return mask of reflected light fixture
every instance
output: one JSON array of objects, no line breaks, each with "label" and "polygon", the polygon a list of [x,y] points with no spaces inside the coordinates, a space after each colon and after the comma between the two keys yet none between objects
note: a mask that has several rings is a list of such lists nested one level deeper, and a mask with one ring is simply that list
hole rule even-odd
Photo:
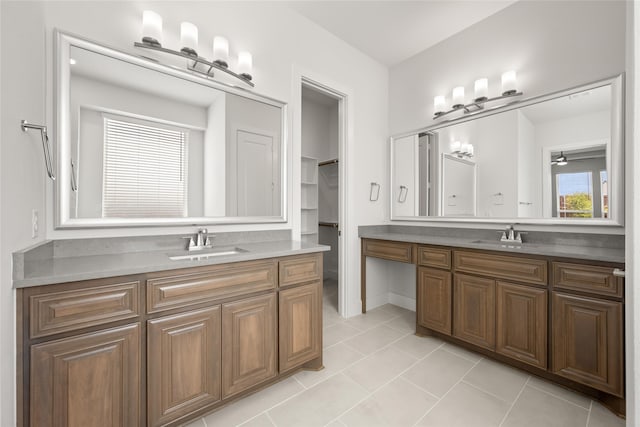
[{"label": "reflected light fixture", "polygon": [[445,106],[446,102],[443,95],[434,96],[434,114],[433,119],[440,118],[455,111],[462,110],[464,114],[472,114],[477,113],[484,109],[484,105],[487,103],[521,95],[524,93],[517,91],[517,76],[516,71],[511,70],[503,73],[501,77],[502,89],[502,95],[489,98],[488,78],[483,78],[477,79],[474,83],[474,97],[473,101],[469,103],[465,103],[465,99],[464,86],[459,86],[454,88],[452,94],[452,103],[451,107],[448,111]]},{"label": "reflected light fixture", "polygon": [[451,154],[453,154],[459,158],[464,158],[469,159],[474,156],[474,147],[471,143],[465,142],[464,143],[456,140],[456,141],[451,142],[450,146]]},{"label": "reflected light fixture", "polygon": [[568,160],[566,156],[564,155],[562,151],[561,151],[560,155],[554,159],[551,163],[553,165],[563,166],[568,164]]},{"label": "reflected light fixture", "polygon": [[221,71],[241,81],[251,87],[256,86],[252,81],[253,66],[252,55],[248,52],[240,52],[238,58],[238,73],[228,69],[229,41],[223,37],[215,37],[213,43],[213,57],[212,61],[198,55],[198,29],[194,24],[187,22],[182,22],[180,28],[180,38],[182,47],[178,50],[169,49],[162,46],[161,42],[163,33],[161,16],[153,11],[145,10],[142,17],[142,42],[134,42],[135,47],[153,50],[188,59],[187,69],[194,73],[200,74],[208,78],[214,78],[214,70]]}]

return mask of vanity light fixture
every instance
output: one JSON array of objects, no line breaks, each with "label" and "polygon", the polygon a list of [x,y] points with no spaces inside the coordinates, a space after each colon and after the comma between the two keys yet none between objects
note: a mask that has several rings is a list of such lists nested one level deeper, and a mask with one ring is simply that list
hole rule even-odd
[{"label": "vanity light fixture", "polygon": [[210,78],[214,77],[214,70],[221,71],[238,79],[251,87],[256,86],[252,81],[252,55],[248,52],[240,52],[238,59],[238,73],[228,69],[229,46],[227,38],[215,36],[213,50],[213,62],[198,55],[197,51],[198,45],[198,30],[195,25],[187,22],[181,23],[181,42],[182,46],[179,51],[166,48],[162,46],[162,16],[152,11],[146,9],[143,13],[142,26],[142,42],[135,42],[133,46],[170,54],[188,59],[187,69]]},{"label": "vanity light fixture", "polygon": [[453,141],[450,145],[451,154],[455,155],[459,158],[464,158],[469,159],[474,156],[474,148],[472,144],[467,142],[463,143],[459,141]]},{"label": "vanity light fixture", "polygon": [[484,109],[484,105],[487,103],[522,95],[523,93],[517,90],[517,76],[515,71],[511,70],[503,73],[501,77],[502,87],[502,95],[490,98],[488,96],[488,78],[483,78],[477,79],[474,83],[474,97],[473,101],[469,103],[465,103],[464,96],[464,87],[460,86],[453,89],[452,96],[452,107],[447,111],[445,106],[446,102],[445,97],[441,95],[434,97],[434,114],[433,119],[439,118],[456,111],[462,110],[464,114],[470,114],[477,113]]}]

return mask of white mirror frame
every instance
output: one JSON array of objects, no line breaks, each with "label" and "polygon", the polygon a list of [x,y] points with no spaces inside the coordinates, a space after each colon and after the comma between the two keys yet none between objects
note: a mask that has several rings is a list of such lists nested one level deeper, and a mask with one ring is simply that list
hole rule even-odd
[{"label": "white mirror frame", "polygon": [[613,202],[610,206],[610,217],[606,219],[580,219],[576,218],[564,219],[554,218],[462,217],[424,216],[399,216],[394,214],[394,202],[393,197],[389,197],[390,220],[395,221],[429,222],[500,223],[510,223],[540,225],[593,226],[602,226],[619,227],[624,226],[624,101],[624,73],[617,76],[545,95],[531,98],[486,110],[480,113],[440,122],[431,126],[395,135],[389,139],[390,166],[389,183],[389,188],[393,188],[394,183],[393,156],[393,141],[400,138],[423,133],[435,131],[452,125],[478,119],[550,100],[578,92],[608,85],[612,86],[611,111],[611,140],[609,156],[607,160],[607,165],[610,172],[609,192]]},{"label": "white mirror frame", "polygon": [[[54,186],[54,225],[56,229],[165,226],[188,225],[242,224],[287,223],[288,179],[288,159],[290,146],[287,123],[287,104],[276,99],[256,94],[245,89],[202,77],[180,69],[158,63],[148,59],[130,54],[56,29],[54,33],[55,44],[54,55],[54,78],[56,138],[54,142],[56,154],[54,164],[57,176]],[[69,67],[70,47],[74,46],[178,78],[274,106],[281,109],[281,189],[280,216],[212,217],[160,218],[70,218],[69,209],[71,165],[59,159],[68,159],[70,154],[70,129],[65,125],[69,120]]]}]

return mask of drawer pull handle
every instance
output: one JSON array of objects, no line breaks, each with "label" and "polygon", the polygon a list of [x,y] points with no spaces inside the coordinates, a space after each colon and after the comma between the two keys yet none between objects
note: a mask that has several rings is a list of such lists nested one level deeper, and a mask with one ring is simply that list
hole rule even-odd
[{"label": "drawer pull handle", "polygon": [[625,277],[625,270],[622,270],[617,268],[613,270],[613,275],[619,277]]}]

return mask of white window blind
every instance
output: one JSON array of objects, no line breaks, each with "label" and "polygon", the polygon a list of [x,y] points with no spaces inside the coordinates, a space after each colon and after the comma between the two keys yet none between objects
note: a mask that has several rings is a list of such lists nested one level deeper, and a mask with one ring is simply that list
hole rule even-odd
[{"label": "white window blind", "polygon": [[104,160],[103,217],[186,217],[186,153],[188,138],[188,130],[172,129],[142,123],[138,121],[126,121],[104,116]]}]

